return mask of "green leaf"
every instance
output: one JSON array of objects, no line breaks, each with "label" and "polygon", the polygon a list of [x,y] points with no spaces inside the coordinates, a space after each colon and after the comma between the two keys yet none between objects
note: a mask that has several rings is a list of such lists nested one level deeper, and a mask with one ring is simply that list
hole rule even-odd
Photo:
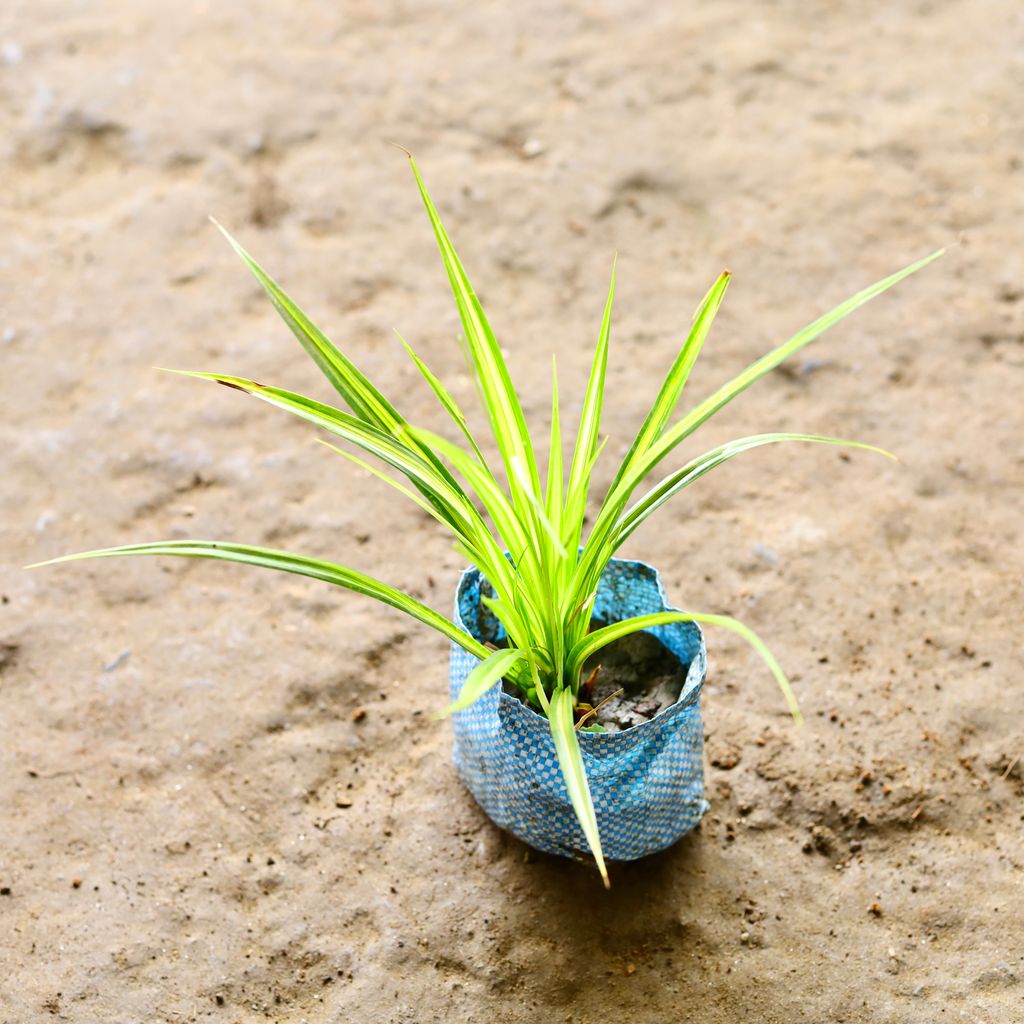
[{"label": "green leaf", "polygon": [[842,446],[870,451],[895,459],[891,453],[872,445],[841,439],[817,435],[793,433],[771,433],[740,438],[711,450],[692,460],[680,469],[664,478],[623,516],[617,525],[611,549],[612,553],[627,539],[638,526],[674,495],[713,469],[739,454],[757,447],[775,443],[792,441]]},{"label": "green leaf", "polygon": [[[520,611],[528,609],[529,602],[521,598],[522,580],[511,571],[501,552],[497,552],[498,566],[493,561],[493,552],[470,548],[465,542],[458,541],[455,546],[471,565],[475,565],[489,577],[503,581],[511,580],[516,599],[511,607],[505,602],[501,602],[498,617],[505,625],[510,635],[532,636],[538,631],[528,626],[526,614],[520,615]],[[444,526],[450,526],[436,509],[412,490],[372,465],[352,454],[321,439],[317,439],[321,444],[371,473],[407,497]]]},{"label": "green leaf", "polygon": [[572,584],[568,589],[569,600],[575,601],[584,590],[596,587],[602,570],[615,548],[614,533],[616,522],[641,477],[633,478],[631,472],[644,458],[663,430],[665,424],[674,411],[690,374],[723,300],[730,278],[729,272],[723,272],[705,295],[695,312],[691,328],[646,418],[618,469],[595,521],[583,553],[576,566]]},{"label": "green leaf", "polygon": [[413,434],[448,460],[476,493],[498,530],[507,549],[513,551],[532,550],[529,534],[523,526],[509,500],[487,466],[475,459],[465,451],[441,436],[419,428],[413,428]]},{"label": "green leaf", "polygon": [[[568,555],[555,526],[548,517],[545,508],[544,503],[529,484],[526,468],[517,457],[512,464],[512,470],[515,478],[521,485],[521,491],[527,502],[533,511],[533,523],[547,538],[553,551],[558,559],[566,559]],[[539,533],[535,532],[534,536],[540,539]]]},{"label": "green leaf", "polygon": [[495,685],[508,671],[511,667],[526,658],[526,652],[519,649],[502,649],[494,652],[473,669],[463,684],[458,698],[443,711],[436,714],[436,718],[444,718],[471,705]]},{"label": "green leaf", "polygon": [[389,432],[404,421],[387,399],[351,361],[338,350],[310,319],[228,231],[214,219],[213,222],[255,277],[284,321],[327,379],[343,398],[357,416],[379,428]]},{"label": "green leaf", "polygon": [[802,724],[803,718],[790,684],[781,667],[764,642],[746,625],[729,616],[683,611],[672,611],[646,615],[627,619],[608,625],[586,635],[567,656],[577,675],[585,662],[599,650],[619,638],[656,626],[690,621],[723,627],[738,634],[749,643],[765,662],[783,692],[792,715],[797,724]]},{"label": "green leaf", "polygon": [[378,468],[355,455],[321,438],[316,438],[317,442],[339,455],[345,458],[384,482],[405,496],[425,512],[444,526],[449,527],[449,523],[438,511],[433,505],[428,502],[418,493],[387,474]]},{"label": "green leaf", "polygon": [[414,160],[410,156],[410,163],[438,244],[463,326],[467,346],[474,365],[494,435],[504,462],[514,502],[523,511],[515,493],[519,485],[512,465],[518,458],[526,469],[531,490],[535,496],[539,495],[540,486],[535,455],[521,406],[513,385],[503,356],[482,308],[443,225]]},{"label": "green leaf", "polygon": [[568,687],[554,691],[547,714],[559,762],[573,808],[601,875],[606,889],[611,887],[603,856],[594,806],[574,724],[574,700],[572,692]]},{"label": "green leaf", "polygon": [[565,545],[571,551],[577,550],[581,537],[591,474],[598,451],[598,441],[603,404],[616,278],[616,262],[613,262],[610,283],[597,344],[591,368],[571,464],[567,491],[564,529]]},{"label": "green leaf", "polygon": [[[217,374],[181,371],[170,371],[186,376],[215,381],[258,398],[272,405],[290,412],[347,440],[402,472],[436,509],[440,517],[456,536],[463,539],[484,558],[489,568],[511,575],[500,567],[501,552],[488,531],[478,512],[447,469],[435,455],[430,462],[420,456],[421,444],[413,447],[356,417],[301,395],[242,378]],[[402,437],[408,436],[415,441],[415,432],[405,426]]]},{"label": "green leaf", "polygon": [[[211,218],[217,227],[260,284],[276,310],[310,357],[358,418],[386,433],[397,435],[407,426],[407,422],[375,385],[335,346],[277,283],[224,227]],[[435,462],[435,456],[428,450],[422,449],[417,453],[428,462]]]},{"label": "green leaf", "polygon": [[400,334],[396,330],[396,334],[424,378],[435,394],[443,408],[447,411],[467,440],[481,465],[486,466],[486,461],[468,427],[465,415],[442,383],[430,370]]},{"label": "green leaf", "polygon": [[663,383],[658,395],[624,459],[611,486],[612,491],[636,460],[644,454],[661,434],[665,425],[677,406],[683,390],[724,298],[731,276],[726,270],[717,279],[702,300],[695,314],[690,331]]},{"label": "green leaf", "polygon": [[33,568],[66,562],[119,556],[160,555],[214,559],[273,569],[320,580],[368,596],[408,614],[441,633],[477,657],[485,659],[490,655],[488,649],[434,610],[391,586],[356,570],[323,560],[278,550],[229,542],[198,540],[173,540],[129,545],[74,554],[38,563],[27,568]]},{"label": "green leaf", "polygon": [[759,359],[688,413],[676,424],[664,430],[646,451],[636,450],[632,458],[619,471],[614,484],[605,497],[568,590],[568,600],[573,603],[594,587],[614,547],[614,530],[630,496],[643,479],[668,453],[741,392],[850,313],[942,255],[945,250],[938,250],[863,290],[825,314]]},{"label": "green leaf", "polygon": [[554,534],[556,549],[564,553],[565,549],[561,541],[561,528],[563,508],[563,494],[564,482],[562,452],[562,442],[559,409],[559,397],[556,358],[552,353],[552,396],[548,472],[546,490],[545,516]]},{"label": "green leaf", "polygon": [[795,334],[791,338],[751,364],[746,370],[721,387],[665,432],[622,484],[635,486],[670,451],[740,393],[795,353],[861,306],[941,256],[945,250],[941,249],[857,293]]}]

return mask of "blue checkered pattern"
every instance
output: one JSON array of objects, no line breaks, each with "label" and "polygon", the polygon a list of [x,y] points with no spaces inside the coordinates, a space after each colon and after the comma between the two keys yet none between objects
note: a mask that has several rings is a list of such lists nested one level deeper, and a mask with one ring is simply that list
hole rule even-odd
[{"label": "blue checkered pattern", "polygon": [[[695,622],[683,622],[654,628],[650,631],[689,668],[680,700],[648,722],[616,734],[578,734],[605,855],[608,860],[632,860],[668,847],[696,825],[708,806],[703,796],[703,728],[699,701],[707,663],[703,633]],[[454,763],[461,779],[493,822],[541,851],[572,857],[589,858],[589,847],[575,817],[561,773],[547,720],[498,687],[454,717]],[[601,578],[593,615],[607,622],[670,609],[657,571],[644,563],[614,559]],[[482,642],[497,643],[504,639],[504,628],[480,600],[482,586],[487,587],[478,570],[470,569],[461,578],[455,602],[455,623]],[[478,660],[455,644],[451,647],[450,690],[453,701]]]}]

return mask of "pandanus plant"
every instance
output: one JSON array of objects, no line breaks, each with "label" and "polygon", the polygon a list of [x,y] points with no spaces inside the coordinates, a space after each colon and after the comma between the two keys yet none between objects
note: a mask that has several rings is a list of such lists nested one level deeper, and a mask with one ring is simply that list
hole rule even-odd
[{"label": "pandanus plant", "polygon": [[343,354],[233,237],[221,229],[297,339],[348,407],[346,411],[280,388],[217,373],[186,373],[241,391],[313,423],[396,471],[407,483],[347,451],[327,445],[388,483],[452,532],[456,551],[481,571],[491,590],[483,601],[505,628],[509,646],[493,651],[432,608],[363,572],[326,560],[257,546],[211,540],[176,540],[123,546],[67,556],[52,561],[131,555],[163,555],[220,559],[308,576],[375,598],[427,624],[480,659],[457,699],[441,715],[462,710],[503,679],[512,684],[530,707],[547,717],[566,787],[581,827],[606,884],[607,877],[596,818],[578,740],[584,663],[608,644],[631,633],[676,621],[694,621],[735,631],[757,650],[781,687],[794,718],[801,717],[792,690],[776,659],[750,628],[729,616],[688,611],[645,615],[591,628],[591,610],[604,569],[629,536],[668,500],[720,464],[749,449],[785,441],[803,441],[883,451],[866,444],[810,434],[764,432],[720,445],[674,469],[635,499],[639,487],[676,447],[736,396],[847,315],[940,255],[940,250],[864,289],[792,336],[674,420],[677,406],[731,279],[724,271],[704,296],[653,403],[596,510],[589,532],[584,531],[594,467],[606,443],[599,438],[607,369],[615,278],[614,266],[571,459],[564,464],[557,378],[553,364],[550,439],[545,478],[502,352],[413,160],[411,166],[437,241],[461,321],[464,348],[491,430],[502,468],[490,465],[453,396],[402,338],[402,345],[464,440],[463,445],[410,424],[382,392]]}]

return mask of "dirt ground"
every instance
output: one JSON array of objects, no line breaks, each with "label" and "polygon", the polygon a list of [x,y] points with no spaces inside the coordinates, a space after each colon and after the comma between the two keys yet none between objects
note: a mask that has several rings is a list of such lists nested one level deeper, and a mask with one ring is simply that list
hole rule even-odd
[{"label": "dirt ground", "polygon": [[[665,1022],[1007,1022],[1024,1020],[1021,623],[1024,335],[1024,15],[1016,2],[806,3],[583,4],[62,2],[13,0],[0,11],[0,361],[3,371],[0,652],[0,1022]],[[943,244],[947,257],[857,314],[729,407],[688,451],[734,436],[775,429],[836,433],[889,447],[903,462],[801,446],[746,454],[679,497],[624,550],[659,566],[678,605],[737,614],[765,636],[792,677],[809,721],[797,732],[768,673],[741,640],[712,632],[706,711],[711,809],[700,830],[655,859],[615,868],[609,895],[588,868],[535,854],[493,828],[460,787],[450,765],[450,728],[428,717],[445,699],[446,642],[388,609],[311,581],[206,563],[131,560],[22,572],[24,563],[83,548],[169,537],[231,538],[333,557],[400,585],[447,612],[461,561],[434,523],[319,445],[308,427],[238,393],[154,372],[154,365],[234,372],[327,398],[328,389],[206,219],[212,212],[233,230],[415,422],[443,423],[391,333],[397,326],[467,405],[473,404],[442,269],[405,160],[390,140],[413,149],[509,356],[534,428],[546,430],[549,352],[557,351],[567,420],[577,413],[614,252],[620,256],[604,481],[649,404],[700,297],[724,265],[735,280],[689,391],[693,401],[849,293]]]}]

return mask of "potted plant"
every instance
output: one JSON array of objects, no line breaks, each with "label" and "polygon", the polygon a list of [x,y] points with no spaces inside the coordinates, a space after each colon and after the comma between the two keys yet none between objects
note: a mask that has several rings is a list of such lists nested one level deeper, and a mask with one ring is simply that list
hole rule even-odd
[{"label": "potted plant", "polygon": [[[724,271],[705,296],[650,409],[585,531],[592,472],[604,446],[599,437],[614,294],[614,268],[572,454],[564,463],[557,379],[554,374],[549,452],[545,474],[500,349],[416,166],[411,162],[459,311],[467,354],[499,454],[500,469],[490,466],[453,397],[410,347],[402,344],[465,442],[460,444],[410,424],[348,357],[339,351],[230,235],[224,235],[251,270],[292,332],[343,399],[348,411],[244,378],[212,373],[188,374],[220,383],[308,420],[397,471],[406,482],[344,450],[334,449],[377,475],[447,528],[469,564],[456,593],[454,621],[370,575],[321,559],[230,542],[183,540],[138,544],[72,555],[54,561],[127,555],[166,555],[220,559],[305,575],[373,597],[433,627],[451,640],[451,703],[445,713],[455,715],[455,760],[460,776],[493,820],[539,848],[568,855],[592,854],[607,886],[606,859],[632,859],[668,845],[696,824],[704,810],[700,694],[706,660],[701,624],[730,628],[752,643],[778,681],[796,719],[800,713],[784,673],[758,636],[734,619],[669,606],[657,575],[651,567],[614,558],[626,539],[670,498],[718,465],[754,447],[788,440],[872,447],[810,434],[766,433],[734,440],[692,459],[634,497],[646,479],[678,445],[739,393],[858,307],[941,254],[936,252],[856,294],[771,351],[680,417],[673,418],[685,386],[730,281]],[[626,696],[626,723],[617,733],[602,724],[600,685],[615,686],[602,678],[598,660],[630,638],[654,644],[670,679],[660,707],[654,707],[641,679]],[[636,659],[626,650],[625,664],[636,669]]]}]

